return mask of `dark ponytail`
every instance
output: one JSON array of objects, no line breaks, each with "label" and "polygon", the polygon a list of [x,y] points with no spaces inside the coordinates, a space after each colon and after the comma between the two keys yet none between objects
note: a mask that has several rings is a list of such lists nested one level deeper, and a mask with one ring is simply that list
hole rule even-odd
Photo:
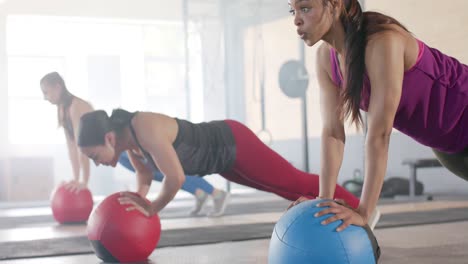
[{"label": "dark ponytail", "polygon": [[110,121],[112,125],[113,130],[120,134],[124,128],[128,125],[134,115],[134,113],[129,112],[123,109],[118,108],[113,110],[110,119]]},{"label": "dark ponytail", "polygon": [[358,128],[362,123],[362,118],[359,110],[365,69],[365,61],[366,31],[366,22],[364,18],[360,4],[357,0],[344,1],[346,5],[340,19],[344,27],[345,35],[345,63],[346,70],[344,75],[345,81],[345,88],[342,94],[343,113],[346,117],[351,116],[352,122],[357,124]]},{"label": "dark ponytail", "polygon": [[130,122],[134,114],[122,109],[114,109],[110,118],[105,111],[101,110],[90,112],[85,114],[81,117],[80,122],[78,138],[78,145],[81,147],[85,147],[101,145],[105,144],[105,136],[107,132],[113,131],[119,136],[121,135],[124,129]]},{"label": "dark ponytail", "polygon": [[380,13],[374,12],[363,12],[358,0],[342,0],[345,5],[341,14],[340,19],[344,27],[345,35],[345,83],[342,95],[342,106],[344,117],[351,117],[351,121],[359,127],[362,125],[362,117],[359,109],[361,100],[364,76],[366,68],[365,63],[365,53],[368,37],[371,35],[388,29],[383,25],[395,24],[401,27],[405,30],[408,30],[396,20]]}]

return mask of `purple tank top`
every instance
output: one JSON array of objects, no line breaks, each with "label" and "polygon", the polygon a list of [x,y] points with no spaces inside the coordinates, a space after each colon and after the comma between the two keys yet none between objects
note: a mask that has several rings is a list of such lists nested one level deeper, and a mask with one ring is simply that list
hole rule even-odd
[{"label": "purple tank top", "polygon": [[[424,145],[428,146],[443,152],[452,153],[463,152],[468,146],[468,66],[451,57],[444,54],[437,50],[426,45],[419,40],[419,53],[417,61],[411,69],[405,71],[400,102],[396,114],[393,127]],[[333,82],[342,89],[343,80],[335,49],[330,49]],[[361,99],[360,108],[367,112],[370,98],[370,81],[365,73],[363,90]]]}]

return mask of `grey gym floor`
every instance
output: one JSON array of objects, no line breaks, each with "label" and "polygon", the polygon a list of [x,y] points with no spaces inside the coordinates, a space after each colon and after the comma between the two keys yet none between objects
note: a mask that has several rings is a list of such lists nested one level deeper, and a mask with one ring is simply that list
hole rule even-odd
[{"label": "grey gym floor", "polygon": [[[388,264],[427,263],[446,263],[451,264],[468,263],[468,221],[387,228],[377,228],[375,232],[382,249],[382,255],[380,263]],[[213,244],[178,247],[157,248],[150,257],[148,263],[158,264],[207,263],[267,263],[268,249],[269,243],[268,239],[237,242],[228,242]],[[468,210],[466,197],[453,197],[455,198],[442,201],[398,204],[393,202],[385,202],[380,207],[384,213],[439,209],[448,207],[460,210]],[[103,263],[94,255],[90,253],[85,255],[77,255],[0,261],[0,264],[9,263],[16,264],[49,263],[53,264],[58,263]],[[239,216],[229,215],[221,218],[207,220],[203,218],[197,219],[180,219],[176,221],[186,221],[193,223],[197,221],[206,222],[214,226],[239,221]],[[4,242],[9,240],[5,238],[9,234],[14,234],[15,228],[1,230]],[[241,220],[254,223],[262,220],[260,216]],[[268,214],[261,214],[265,217],[272,217]],[[42,228],[48,228],[46,224],[42,224]],[[26,236],[34,236],[34,234],[22,234]],[[236,204],[235,198],[231,203]],[[272,196],[266,196],[269,200]]]}]

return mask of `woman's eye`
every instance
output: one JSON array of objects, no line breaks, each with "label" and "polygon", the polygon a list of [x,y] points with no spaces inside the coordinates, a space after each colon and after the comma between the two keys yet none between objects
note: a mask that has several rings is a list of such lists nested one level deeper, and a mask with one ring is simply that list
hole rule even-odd
[{"label": "woman's eye", "polygon": [[[303,7],[299,9],[302,13],[306,13],[310,11],[311,8],[307,7]],[[290,9],[289,12],[290,14],[294,16],[295,14],[296,16],[296,11],[294,9]]]}]

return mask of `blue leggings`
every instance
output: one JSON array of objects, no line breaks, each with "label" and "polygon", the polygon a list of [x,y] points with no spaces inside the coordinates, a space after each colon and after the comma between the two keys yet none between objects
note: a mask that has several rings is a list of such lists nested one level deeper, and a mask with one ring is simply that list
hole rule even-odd
[{"label": "blue leggings", "polygon": [[[186,175],[186,179],[184,183],[181,188],[182,189],[194,195],[197,189],[200,189],[205,192],[209,194],[213,193],[214,187],[201,177],[195,176]],[[131,164],[131,163],[126,152],[123,152],[119,158],[119,163],[130,171],[135,172],[135,170]],[[160,182],[163,180],[164,176],[161,172],[157,171],[153,171],[153,179]]]}]

